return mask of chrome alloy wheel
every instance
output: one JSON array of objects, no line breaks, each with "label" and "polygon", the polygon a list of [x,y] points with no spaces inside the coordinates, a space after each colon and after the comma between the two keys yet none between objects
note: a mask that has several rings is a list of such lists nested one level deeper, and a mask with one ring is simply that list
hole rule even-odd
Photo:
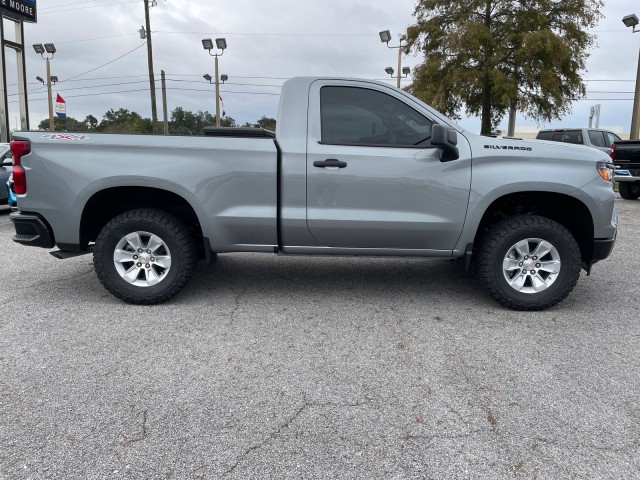
[{"label": "chrome alloy wheel", "polygon": [[509,286],[519,292],[528,294],[542,292],[551,286],[557,278],[561,268],[560,256],[556,248],[549,242],[538,238],[528,238],[520,241],[509,248],[504,258],[502,267],[504,276]]},{"label": "chrome alloy wheel", "polygon": [[123,280],[133,285],[141,287],[149,287],[157,284],[165,278],[171,267],[171,254],[165,242],[158,236],[148,232],[138,231],[126,235],[117,243],[114,250],[113,259],[116,270]]}]

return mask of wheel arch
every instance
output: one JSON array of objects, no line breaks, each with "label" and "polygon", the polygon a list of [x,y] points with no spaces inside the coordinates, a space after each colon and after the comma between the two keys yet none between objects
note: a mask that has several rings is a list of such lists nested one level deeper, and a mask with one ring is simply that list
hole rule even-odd
[{"label": "wheel arch", "polygon": [[588,264],[593,254],[594,222],[588,207],[580,200],[569,195],[554,192],[536,191],[529,191],[507,194],[494,200],[485,211],[477,228],[473,244],[477,246],[490,226],[504,218],[519,215],[539,215],[553,220],[564,226],[574,237],[580,249],[583,262]]},{"label": "wheel arch", "polygon": [[194,209],[184,198],[177,194],[169,191],[153,187],[125,186],[107,188],[93,194],[86,203],[81,216],[79,237],[81,248],[86,249],[90,242],[94,242],[100,232],[107,222],[116,216],[127,211],[142,208],[152,208],[167,211],[181,220],[191,229],[197,242],[200,256],[204,254],[204,243],[202,227],[199,219]]}]

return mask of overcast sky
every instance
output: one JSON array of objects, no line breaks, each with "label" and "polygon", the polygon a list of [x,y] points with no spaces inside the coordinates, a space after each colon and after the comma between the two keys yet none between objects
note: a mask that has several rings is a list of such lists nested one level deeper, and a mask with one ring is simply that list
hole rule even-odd
[{"label": "overcast sky", "polygon": [[[288,78],[301,75],[327,75],[386,80],[385,67],[397,65],[397,50],[388,48],[379,40],[378,31],[389,29],[394,39],[389,45],[398,45],[397,35],[413,22],[414,0],[326,0],[322,2],[307,0],[194,0],[188,1],[158,0],[157,6],[150,8],[154,66],[157,83],[158,117],[162,119],[162,99],[160,91],[160,70],[166,71],[168,111],[180,106],[191,111],[204,110],[215,113],[214,88],[201,77],[206,73],[213,75],[214,61],[202,47],[201,38],[226,37],[228,48],[220,59],[220,72],[229,75],[229,81],[220,89],[226,113],[240,123],[254,122],[263,115],[276,118],[281,84]],[[45,78],[45,62],[30,48],[33,43],[55,43],[57,51],[51,63],[51,73],[61,80],[52,90],[66,98],[68,115],[81,120],[91,113],[100,120],[108,109],[125,108],[151,118],[146,44],[140,38],[138,31],[144,23],[144,0],[38,0],[38,23],[24,23],[30,121],[32,129],[48,116],[46,90],[34,79],[38,76]],[[586,74],[588,98],[575,103],[572,115],[544,126],[587,126],[590,106],[601,103],[600,125],[629,131],[640,38],[623,25],[621,18],[630,13],[640,14],[640,4],[631,0],[605,0],[604,17],[594,31],[597,35],[597,46],[591,53]],[[12,129],[19,121],[15,59],[7,50],[7,78]],[[473,132],[479,132],[479,119],[465,117],[460,123]],[[537,127],[534,120],[518,117],[516,129]],[[403,57],[403,65],[412,67],[420,62],[421,58],[410,55]],[[13,23],[5,19],[5,38],[13,40]],[[502,126],[506,131],[506,118]]]}]

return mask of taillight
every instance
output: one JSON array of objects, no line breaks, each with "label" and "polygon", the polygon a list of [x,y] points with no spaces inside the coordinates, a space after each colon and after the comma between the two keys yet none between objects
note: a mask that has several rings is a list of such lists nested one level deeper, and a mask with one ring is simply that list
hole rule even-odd
[{"label": "taillight", "polygon": [[616,144],[611,144],[611,148],[610,157],[612,160],[614,159],[615,145]]},{"label": "taillight", "polygon": [[17,195],[26,194],[26,176],[24,168],[21,165],[21,157],[30,153],[30,143],[26,141],[13,141],[10,143],[10,147],[13,157],[13,176],[14,190]]}]

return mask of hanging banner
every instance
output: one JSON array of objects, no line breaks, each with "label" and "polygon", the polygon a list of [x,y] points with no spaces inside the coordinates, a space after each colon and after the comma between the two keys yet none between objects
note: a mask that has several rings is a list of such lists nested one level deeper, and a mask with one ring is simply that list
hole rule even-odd
[{"label": "hanging banner", "polygon": [[60,118],[65,118],[66,116],[66,103],[62,97],[58,94],[57,94],[55,106],[55,111],[56,115]]},{"label": "hanging banner", "polygon": [[36,0],[0,0],[0,15],[8,17],[24,22],[37,23],[37,15]]},{"label": "hanging banner", "polygon": [[219,96],[220,104],[221,104],[222,116],[224,117],[226,114],[224,107],[224,105],[223,100],[221,96]]}]

